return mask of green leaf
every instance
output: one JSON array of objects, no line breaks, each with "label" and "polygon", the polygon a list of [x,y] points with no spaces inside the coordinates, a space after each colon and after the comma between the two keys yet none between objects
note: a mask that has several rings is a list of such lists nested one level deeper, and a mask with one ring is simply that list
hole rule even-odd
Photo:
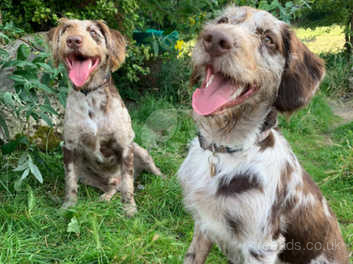
[{"label": "green leaf", "polygon": [[2,97],[4,104],[8,106],[14,106],[15,104],[14,100],[13,99],[13,94],[9,92],[5,92]]},{"label": "green leaf", "polygon": [[81,233],[80,232],[80,225],[76,217],[72,217],[69,224],[68,224],[67,228],[67,232],[71,232],[77,234]]},{"label": "green leaf", "polygon": [[12,170],[14,171],[23,171],[29,168],[29,166],[28,162],[24,162],[26,163],[22,163],[18,165],[15,169]]},{"label": "green leaf", "polygon": [[62,93],[60,92],[58,96],[59,102],[60,102],[62,106],[66,107],[66,100],[67,96],[66,93]]},{"label": "green leaf", "polygon": [[34,164],[32,160],[30,158],[29,163],[29,167],[31,172],[40,183],[43,183],[43,178],[41,173],[38,167]]},{"label": "green leaf", "polygon": [[9,80],[10,79],[18,83],[23,84],[27,83],[28,82],[27,79],[20,75],[12,74],[14,75],[9,76]]},{"label": "green leaf", "polygon": [[37,114],[50,126],[51,126],[52,128],[53,124],[50,118],[46,113],[42,112],[38,112]]},{"label": "green leaf", "polygon": [[46,104],[41,105],[40,108],[42,111],[45,111],[54,115],[58,115],[58,113],[59,112],[55,111],[55,109],[51,107],[50,102],[46,102]]},{"label": "green leaf", "polygon": [[7,143],[2,145],[1,148],[3,154],[5,155],[10,154],[16,150],[16,149],[19,144],[19,142],[17,140],[13,140]]},{"label": "green leaf", "polygon": [[155,57],[156,56],[158,56],[159,52],[159,44],[157,40],[155,38],[152,42],[153,49]]},{"label": "green leaf", "polygon": [[25,163],[28,158],[28,153],[24,152],[20,157],[18,161],[18,164],[22,164]]},{"label": "green leaf", "polygon": [[17,50],[17,59],[20,60],[25,60],[29,57],[31,50],[29,46],[25,44],[21,44]]},{"label": "green leaf", "polygon": [[29,67],[37,69],[37,65],[33,63],[28,61],[16,60],[13,64],[13,66],[19,67],[23,67],[22,68],[27,66],[28,67]]},{"label": "green leaf", "polygon": [[35,206],[35,197],[32,190],[30,186],[28,184],[28,189],[27,187],[28,191],[27,198],[28,208],[28,210],[30,213]]},{"label": "green leaf", "polygon": [[3,114],[4,113],[0,112],[0,127],[4,133],[7,138],[9,138],[9,133],[8,126],[7,126],[5,118],[4,119]]},{"label": "green leaf", "polygon": [[29,171],[28,167],[27,169],[23,171],[21,178],[15,182],[14,187],[17,192],[19,192],[21,190],[21,186],[24,179],[28,176],[29,172]]},{"label": "green leaf", "polygon": [[1,32],[0,33],[0,39],[4,39],[6,41],[4,42],[9,42],[10,40],[10,38],[5,34]]},{"label": "green leaf", "polygon": [[5,49],[0,48],[0,56],[4,58],[8,58],[9,54],[8,53]]},{"label": "green leaf", "polygon": [[28,168],[24,170],[20,179],[20,181],[23,181],[28,175],[30,170],[28,169],[30,168]]},{"label": "green leaf", "polygon": [[35,63],[38,65],[46,71],[46,72],[51,73],[55,73],[55,69],[50,66],[49,64],[43,63]]},{"label": "green leaf", "polygon": [[31,83],[31,87],[34,87],[47,92],[51,94],[55,92],[50,88],[44,84],[42,83],[38,80],[32,80]]}]

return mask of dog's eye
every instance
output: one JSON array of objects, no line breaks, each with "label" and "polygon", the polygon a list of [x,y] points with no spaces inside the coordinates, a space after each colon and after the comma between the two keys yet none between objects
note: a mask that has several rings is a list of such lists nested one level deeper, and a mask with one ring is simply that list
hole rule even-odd
[{"label": "dog's eye", "polygon": [[265,36],[264,39],[265,44],[269,46],[273,46],[274,44],[273,39],[269,36]]},{"label": "dog's eye", "polygon": [[90,30],[90,35],[91,33],[92,37],[97,37],[97,32],[94,30]]},{"label": "dog's eye", "polygon": [[224,23],[229,23],[229,21],[228,17],[221,17],[223,18],[219,19],[217,23],[219,24]]},{"label": "dog's eye", "polygon": [[69,25],[65,25],[61,31],[60,33],[61,35],[65,33],[65,31],[71,26]]}]

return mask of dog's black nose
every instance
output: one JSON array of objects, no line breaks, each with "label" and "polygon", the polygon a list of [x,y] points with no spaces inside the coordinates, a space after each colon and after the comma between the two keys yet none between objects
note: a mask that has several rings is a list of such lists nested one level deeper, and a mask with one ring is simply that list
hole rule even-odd
[{"label": "dog's black nose", "polygon": [[66,41],[66,43],[69,48],[76,49],[82,46],[82,37],[77,35],[72,35],[74,36],[69,36]]},{"label": "dog's black nose", "polygon": [[207,52],[212,56],[220,56],[230,51],[232,47],[232,42],[230,38],[225,34],[221,32],[217,31],[207,31],[203,33],[202,38],[203,44],[205,48],[206,52]]}]

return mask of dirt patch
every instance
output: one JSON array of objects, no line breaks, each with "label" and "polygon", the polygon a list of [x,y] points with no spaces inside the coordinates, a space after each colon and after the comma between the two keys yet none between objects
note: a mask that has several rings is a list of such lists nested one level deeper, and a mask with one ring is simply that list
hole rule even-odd
[{"label": "dirt patch", "polygon": [[328,102],[328,104],[331,108],[334,114],[343,119],[337,123],[339,124],[337,125],[342,125],[353,121],[353,100],[351,100],[347,102],[338,101],[338,100],[329,99]]}]

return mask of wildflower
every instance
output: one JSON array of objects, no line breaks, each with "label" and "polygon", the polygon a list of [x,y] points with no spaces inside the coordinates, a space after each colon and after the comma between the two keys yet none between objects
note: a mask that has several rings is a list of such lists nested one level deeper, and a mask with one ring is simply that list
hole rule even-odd
[{"label": "wildflower", "polygon": [[174,48],[180,53],[182,51],[184,44],[185,44],[183,40],[177,40],[177,41]]}]

